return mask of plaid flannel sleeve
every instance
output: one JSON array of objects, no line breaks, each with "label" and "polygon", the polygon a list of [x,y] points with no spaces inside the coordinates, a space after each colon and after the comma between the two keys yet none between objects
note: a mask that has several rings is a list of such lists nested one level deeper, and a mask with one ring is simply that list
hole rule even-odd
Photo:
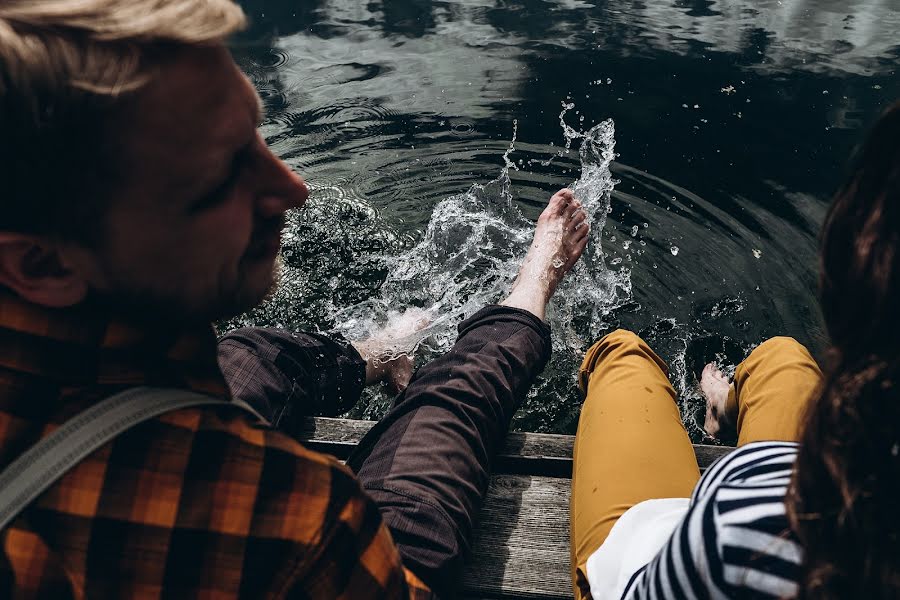
[{"label": "plaid flannel sleeve", "polygon": [[138,425],[78,465],[53,486],[8,529],[0,559],[0,596],[30,598],[141,598],[148,597],[421,599],[434,598],[432,592],[405,567],[377,506],[369,499],[350,470],[332,457],[312,452],[282,433],[256,425],[232,408],[179,410]]},{"label": "plaid flannel sleeve", "polygon": [[399,553],[387,528],[382,521],[378,507],[366,496],[355,478],[343,465],[333,463],[330,467],[330,481],[327,513],[329,517],[324,523],[316,552],[308,552],[298,566],[286,597],[363,599],[368,598],[396,598],[425,599],[434,597],[429,589],[413,573],[402,567]]},{"label": "plaid flannel sleeve", "polygon": [[422,599],[434,597],[428,587],[413,574],[402,566],[399,553],[375,503],[363,491],[357,479],[343,464],[324,456],[327,470],[328,496],[321,528],[315,539],[314,550],[304,549],[290,583],[288,597],[318,598],[403,598]]},{"label": "plaid flannel sleeve", "polygon": [[[434,597],[429,589],[413,574],[404,568],[398,551],[375,503],[367,496],[353,473],[333,457],[310,451],[286,435],[250,424],[243,416],[215,419],[207,412],[193,447],[210,447],[209,440],[226,435],[217,457],[209,456],[202,464],[218,466],[212,496],[214,500],[212,523],[247,524],[246,544],[243,549],[241,595],[296,598],[408,598],[421,599]],[[193,496],[189,483],[181,503],[186,511],[210,496],[207,489]],[[210,531],[210,539],[216,540],[220,534]],[[188,480],[204,479],[189,474]]]}]

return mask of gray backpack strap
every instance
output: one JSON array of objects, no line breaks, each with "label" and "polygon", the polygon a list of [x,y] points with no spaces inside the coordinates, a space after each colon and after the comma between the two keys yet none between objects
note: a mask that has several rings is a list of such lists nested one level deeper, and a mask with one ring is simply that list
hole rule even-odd
[{"label": "gray backpack strap", "polygon": [[135,387],[109,397],[78,414],[29,449],[0,473],[0,530],[6,528],[19,513],[51,485],[87,456],[123,432],[140,423],[174,410],[198,406],[221,405],[237,406],[265,422],[259,414],[243,402],[229,401],[184,390],[165,388]]}]

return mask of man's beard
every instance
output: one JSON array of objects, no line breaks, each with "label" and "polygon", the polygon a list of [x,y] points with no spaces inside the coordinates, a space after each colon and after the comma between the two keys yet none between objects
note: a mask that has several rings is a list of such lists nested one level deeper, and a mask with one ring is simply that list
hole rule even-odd
[{"label": "man's beard", "polygon": [[[179,326],[220,321],[237,316],[259,305],[274,292],[278,285],[282,271],[280,251],[274,257],[266,256],[267,246],[279,247],[285,220],[283,215],[255,220],[252,236],[243,255],[239,260],[234,277],[219,277],[216,286],[201,291],[202,297],[185,296],[185,286],[150,285],[136,280],[133,268],[126,269],[114,263],[106,263],[108,287],[103,291],[92,290],[88,300],[111,314],[117,315],[136,323],[171,324]],[[259,277],[260,261],[272,261],[265,289],[254,285],[254,279]]]},{"label": "man's beard", "polygon": [[265,290],[254,290],[249,287],[246,271],[253,266],[248,261],[242,260],[235,283],[228,288],[219,288],[208,297],[199,301],[193,306],[175,291],[165,291],[132,285],[120,280],[112,291],[91,291],[88,300],[91,304],[101,307],[105,312],[119,316],[131,322],[157,325],[166,324],[181,326],[211,323],[233,318],[261,304],[274,294],[280,284],[282,261],[280,253],[274,260],[271,284]]}]

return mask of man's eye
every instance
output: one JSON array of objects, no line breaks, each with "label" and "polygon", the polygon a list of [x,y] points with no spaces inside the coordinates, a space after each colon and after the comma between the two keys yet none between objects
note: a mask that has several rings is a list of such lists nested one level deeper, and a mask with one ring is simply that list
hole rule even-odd
[{"label": "man's eye", "polygon": [[222,203],[227,199],[229,194],[232,190],[236,180],[235,171],[232,171],[224,182],[213,191],[191,206],[190,212],[195,213],[210,209]]},{"label": "man's eye", "polygon": [[245,148],[236,154],[229,171],[228,177],[212,191],[191,206],[190,212],[195,213],[210,209],[224,202],[228,197],[232,191],[246,163],[249,156],[249,148]]}]

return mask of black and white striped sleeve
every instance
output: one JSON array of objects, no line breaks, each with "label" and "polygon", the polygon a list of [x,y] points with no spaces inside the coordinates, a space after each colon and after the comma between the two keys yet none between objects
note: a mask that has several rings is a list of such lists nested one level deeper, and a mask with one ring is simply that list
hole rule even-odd
[{"label": "black and white striped sleeve", "polygon": [[796,582],[802,557],[799,546],[788,530],[784,501],[796,454],[796,444],[776,442],[752,443],[722,458],[707,470],[695,489],[688,512],[654,560],[633,575],[622,596],[628,600],[673,598],[726,599],[735,597],[768,598],[793,597],[796,593]]}]

